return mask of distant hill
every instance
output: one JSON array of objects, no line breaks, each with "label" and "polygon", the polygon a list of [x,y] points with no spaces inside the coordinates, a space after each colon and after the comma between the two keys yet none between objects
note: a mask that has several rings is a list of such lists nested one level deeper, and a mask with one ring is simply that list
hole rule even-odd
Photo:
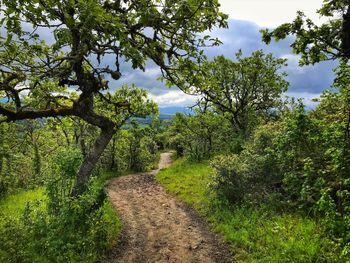
[{"label": "distant hill", "polygon": [[[189,108],[185,107],[160,107],[159,110],[160,113],[159,118],[162,121],[172,119],[175,115],[175,114],[179,112],[181,113],[185,113],[187,114],[192,112]],[[132,118],[122,127],[126,129],[127,129],[131,126],[129,126],[132,119],[136,120],[140,125],[146,125],[151,123],[152,121],[151,117],[146,117],[148,118]]]},{"label": "distant hill", "polygon": [[179,112],[182,113],[190,113],[192,112],[188,107],[183,107],[175,106],[171,107],[159,107],[160,115],[174,115]]}]

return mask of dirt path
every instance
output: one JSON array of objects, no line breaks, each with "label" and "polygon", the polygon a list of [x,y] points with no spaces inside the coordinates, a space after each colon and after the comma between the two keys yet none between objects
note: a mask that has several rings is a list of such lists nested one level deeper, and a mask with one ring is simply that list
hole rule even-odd
[{"label": "dirt path", "polygon": [[[207,263],[214,262],[229,262],[229,253],[227,247],[221,243],[217,237],[213,234],[193,210],[180,202],[170,194],[153,179],[158,170],[149,173],[134,174],[117,178],[111,181],[108,188],[108,192],[110,199],[122,218],[123,224],[122,239],[116,251],[114,251],[105,262],[118,262],[122,263],[135,262],[139,263],[148,262],[203,262]],[[170,165],[171,161],[171,154],[167,153],[162,153],[159,168],[161,169]]]}]

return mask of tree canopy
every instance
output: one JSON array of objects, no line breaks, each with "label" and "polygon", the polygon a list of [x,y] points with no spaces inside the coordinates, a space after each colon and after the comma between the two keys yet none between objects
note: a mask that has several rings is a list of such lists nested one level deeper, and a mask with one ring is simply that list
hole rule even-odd
[{"label": "tree canopy", "polygon": [[213,61],[205,62],[202,67],[202,76],[197,85],[193,88],[194,93],[202,95],[202,103],[206,103],[216,111],[225,116],[231,123],[236,130],[246,136],[249,128],[257,117],[278,106],[282,92],[286,91],[288,87],[288,82],[284,80],[285,74],[281,70],[286,63],[286,59],[274,58],[272,54],[265,54],[261,51],[257,51],[248,57],[243,57],[241,52],[236,53],[236,62],[221,56],[216,57]]},{"label": "tree canopy", "polygon": [[[7,104],[2,103],[0,113],[9,121],[22,119],[66,115],[78,115],[100,127],[105,125],[92,119],[93,114],[82,114],[91,107],[91,94],[105,97],[102,92],[110,87],[107,77],[117,80],[122,76],[121,60],[130,61],[133,68],[145,69],[146,60],[151,59],[159,66],[166,78],[174,79],[173,74],[176,70],[174,63],[180,61],[186,64],[191,64],[193,59],[203,59],[203,55],[197,49],[198,45],[205,45],[204,40],[197,37],[197,33],[202,32],[215,26],[226,26],[225,17],[218,9],[218,1],[108,1],[95,0],[53,1],[46,0],[28,1],[24,0],[12,1],[3,0],[1,6],[1,25],[3,33],[0,39],[2,47],[0,56],[1,64],[1,96],[9,100]],[[70,88],[80,91],[78,98],[74,100],[63,95]],[[43,27],[50,36],[52,43],[47,44],[44,38],[38,33]],[[115,66],[106,65],[106,59],[115,60]],[[28,94],[26,101],[22,99],[24,93]],[[119,102],[119,107],[129,106]]]}]

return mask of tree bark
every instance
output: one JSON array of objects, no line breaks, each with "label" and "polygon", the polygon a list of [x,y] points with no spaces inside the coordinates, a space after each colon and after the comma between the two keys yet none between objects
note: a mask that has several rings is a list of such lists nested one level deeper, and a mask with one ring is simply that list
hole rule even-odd
[{"label": "tree bark", "polygon": [[100,135],[95,142],[91,151],[87,155],[84,160],[81,166],[76,178],[75,184],[72,191],[72,196],[75,197],[83,193],[95,167],[101,156],[103,152],[112,138],[114,133],[114,129],[106,128],[102,128]]},{"label": "tree bark", "polygon": [[114,171],[115,167],[115,158],[116,144],[115,146],[116,141],[115,136],[112,141],[111,157],[110,170],[113,171]]}]

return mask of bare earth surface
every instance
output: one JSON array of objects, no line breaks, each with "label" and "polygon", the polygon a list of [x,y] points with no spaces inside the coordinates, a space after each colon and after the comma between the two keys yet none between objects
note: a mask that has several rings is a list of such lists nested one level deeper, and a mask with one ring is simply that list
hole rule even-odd
[{"label": "bare earth surface", "polygon": [[[183,204],[170,194],[154,180],[154,176],[159,170],[147,173],[134,174],[117,178],[111,181],[108,187],[109,198],[122,218],[123,228],[121,240],[116,249],[110,254],[105,262],[118,262],[122,263],[135,262],[179,262],[183,263],[190,262],[230,262],[230,255],[227,246],[220,242],[219,238],[211,232],[208,227],[191,208]],[[160,169],[168,167],[171,162],[171,154],[167,153],[162,153],[159,167]]]}]

